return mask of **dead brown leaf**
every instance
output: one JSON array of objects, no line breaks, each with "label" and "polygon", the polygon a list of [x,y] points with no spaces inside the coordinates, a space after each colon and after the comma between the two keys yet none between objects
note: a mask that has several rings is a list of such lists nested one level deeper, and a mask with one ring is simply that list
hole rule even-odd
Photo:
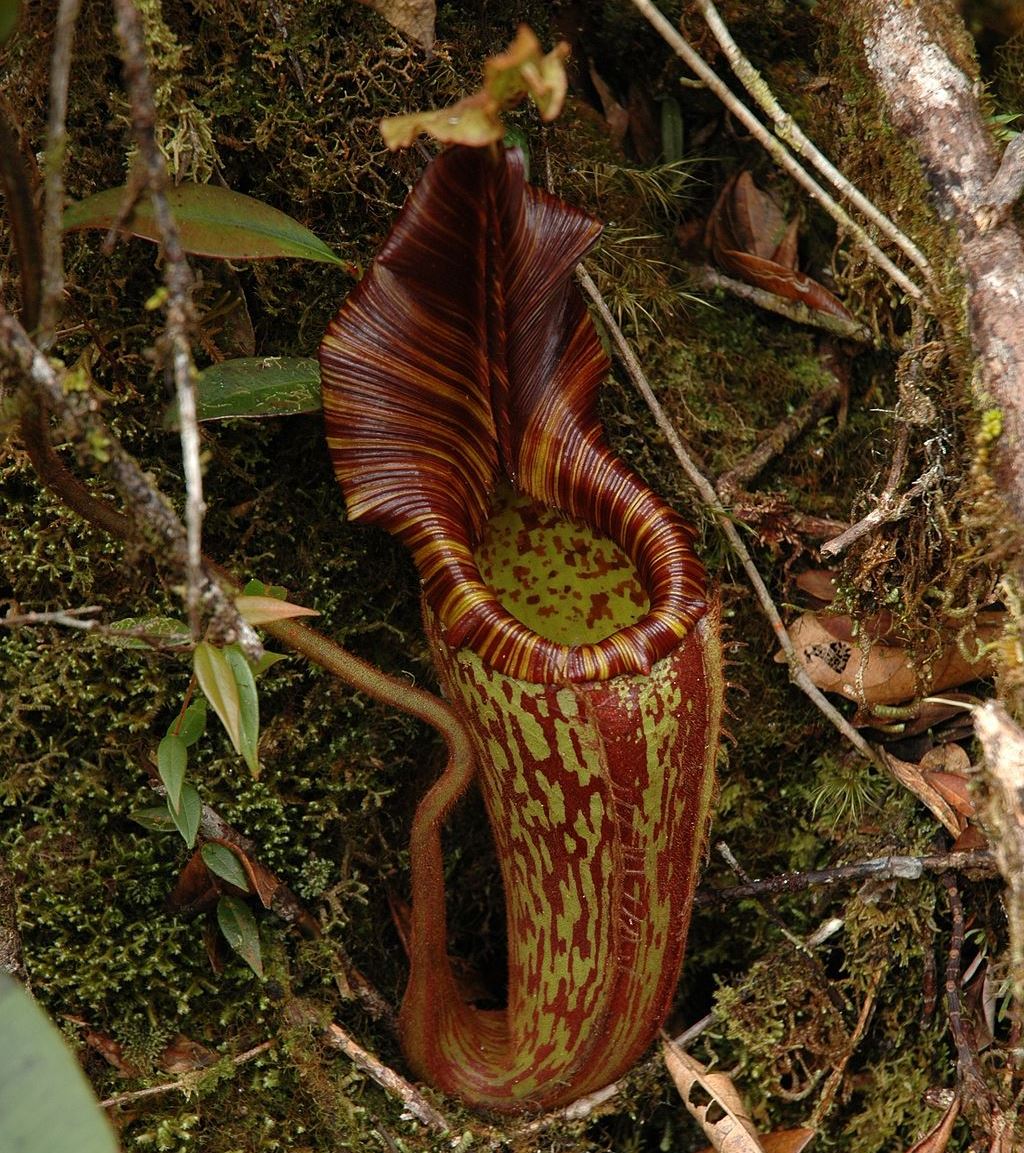
[{"label": "dead brown leaf", "polygon": [[[807,612],[789,626],[789,632],[798,655],[812,681],[823,691],[837,693],[862,706],[890,705],[908,702],[925,693],[936,693],[991,674],[993,662],[988,655],[973,663],[965,657],[959,645],[952,643],[924,668],[919,667],[909,650],[896,644],[884,644],[885,631],[881,617],[872,625],[862,623],[857,636],[852,618]],[[1003,628],[988,613],[965,645],[970,648],[995,640]],[[785,661],[783,654],[777,654],[776,661]]]},{"label": "dead brown leaf", "polygon": [[797,270],[797,248],[798,218],[786,223],[782,211],[770,195],[757,188],[749,172],[743,171],[731,178],[724,187],[709,217],[705,232],[706,247],[714,259],[722,268],[746,282],[783,298],[801,302],[810,308],[852,322],[852,315],[833,294],[821,284]]},{"label": "dead brown leaf", "polygon": [[967,823],[964,817],[960,816],[933,785],[929,782],[926,775],[919,766],[899,759],[885,750],[880,751],[892,775],[922,802],[951,834],[955,838],[959,837]]},{"label": "dead brown leaf", "polygon": [[908,1149],[907,1153],[945,1153],[955,1125],[960,1109],[960,1100],[955,1095],[949,1106],[937,1124],[921,1139]]},{"label": "dead brown leaf", "polygon": [[617,100],[608,84],[598,72],[592,58],[588,63],[590,79],[599,98],[612,142],[617,146],[621,146],[629,128],[630,118],[627,109]]},{"label": "dead brown leaf", "polygon": [[199,1043],[191,1040],[179,1033],[167,1046],[157,1061],[158,1068],[169,1074],[182,1074],[209,1067],[220,1059],[218,1054]]},{"label": "dead brown leaf", "polygon": [[390,24],[404,35],[413,40],[429,52],[433,45],[435,37],[436,5],[434,0],[360,0],[365,4],[377,12]]},{"label": "dead brown leaf", "polygon": [[671,1042],[665,1042],[662,1047],[663,1058],[686,1107],[711,1141],[715,1153],[766,1153],[740,1095],[729,1077],[722,1073],[709,1073],[704,1066]]},{"label": "dead brown leaf", "polygon": [[200,851],[196,850],[181,871],[173,889],[167,899],[167,906],[172,910],[191,916],[210,908],[215,904],[220,894],[218,883],[205,864]]}]

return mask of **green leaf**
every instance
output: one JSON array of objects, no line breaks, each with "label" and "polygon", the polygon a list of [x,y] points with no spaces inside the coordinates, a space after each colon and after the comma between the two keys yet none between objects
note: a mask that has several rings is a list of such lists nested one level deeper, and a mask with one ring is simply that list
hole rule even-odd
[{"label": "green leaf", "polygon": [[18,23],[20,11],[20,5],[19,0],[0,0],[0,44],[4,43],[14,31]]},{"label": "green leaf", "polygon": [[259,731],[259,706],[258,695],[253,672],[244,654],[238,646],[232,645],[225,649],[224,653],[235,679],[239,704],[239,740],[236,745],[236,749],[242,756],[254,777],[258,777],[260,769],[257,750]]},{"label": "green leaf", "polygon": [[186,782],[182,787],[180,797],[180,804],[177,810],[172,809],[168,798],[168,811],[175,826],[190,849],[194,846],[201,819],[202,804],[201,799],[195,787]]},{"label": "green leaf", "polygon": [[286,600],[289,592],[284,586],[268,585],[257,579],[253,578],[246,582],[242,590],[242,595],[249,596],[265,596],[281,600]]},{"label": "green leaf", "polygon": [[278,662],[287,659],[287,654],[282,654],[264,650],[263,655],[253,667],[253,675],[257,677]]},{"label": "green leaf", "polygon": [[[287,257],[339,264],[345,263],[320,239],[288,215],[249,197],[218,186],[184,183],[168,190],[168,200],[177,222],[183,247],[190,253],[227,259],[244,260]],[[120,187],[100,192],[67,207],[62,225],[67,231],[86,228],[110,229],[117,221],[127,189]],[[150,199],[146,195],[138,203],[124,227],[134,235],[154,241],[160,240]]]},{"label": "green leaf", "polygon": [[[200,372],[196,381],[197,419],[204,421],[284,416],[321,411],[320,375],[318,362],[311,358],[255,357],[230,360],[209,367]],[[168,407],[166,421],[170,428],[178,425],[178,409],[176,401]]]},{"label": "green leaf", "polygon": [[150,831],[163,833],[176,831],[177,826],[168,806],[165,804],[161,806],[150,807],[129,813],[130,819]]},{"label": "green leaf", "polygon": [[58,1153],[74,1149],[75,1153],[117,1153],[118,1141],[95,1099],[84,1073],[48,1017],[17,982],[0,972],[0,1093],[0,1150],[21,1153]]},{"label": "green leaf", "polygon": [[194,668],[199,685],[223,724],[236,751],[241,752],[241,707],[236,678],[224,650],[215,647],[204,640],[197,645],[194,654]]},{"label": "green leaf", "polygon": [[205,730],[207,718],[207,703],[205,698],[200,697],[186,708],[183,715],[175,718],[167,729],[168,735],[174,735],[179,736],[186,746],[190,747],[197,742]]},{"label": "green leaf", "polygon": [[101,633],[102,638],[112,645],[119,648],[152,649],[151,644],[138,637],[128,636],[120,637],[115,634],[121,631],[132,632],[141,631],[160,643],[188,646],[191,642],[191,636],[187,624],[175,618],[155,616],[139,618],[125,618],[111,623],[109,628],[115,635]]},{"label": "green leaf", "polygon": [[157,754],[157,766],[160,777],[167,790],[167,801],[172,812],[180,813],[181,792],[184,780],[188,757],[187,746],[180,736],[168,735],[163,738],[159,744]]},{"label": "green leaf", "polygon": [[262,980],[264,974],[257,923],[251,911],[243,900],[230,896],[222,896],[218,902],[217,911],[218,924],[228,943]]},{"label": "green leaf", "polygon": [[203,860],[210,871],[236,887],[247,892],[251,890],[246,873],[236,854],[228,846],[210,841],[202,846],[201,853]]}]

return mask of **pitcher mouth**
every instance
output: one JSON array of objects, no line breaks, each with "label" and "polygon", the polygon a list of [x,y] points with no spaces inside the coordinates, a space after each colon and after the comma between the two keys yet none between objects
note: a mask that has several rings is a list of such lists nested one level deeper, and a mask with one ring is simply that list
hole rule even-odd
[{"label": "pitcher mouth", "polygon": [[471,549],[450,538],[450,548],[440,549],[444,562],[433,571],[423,571],[425,596],[449,648],[470,648],[483,662],[513,678],[538,683],[603,681],[616,676],[648,672],[655,663],[668,655],[689,633],[707,610],[703,570],[692,549],[693,530],[616,460],[618,500],[605,499],[605,524],[595,523],[599,509],[576,515],[537,501],[531,495],[504,487],[495,494],[491,516]]}]

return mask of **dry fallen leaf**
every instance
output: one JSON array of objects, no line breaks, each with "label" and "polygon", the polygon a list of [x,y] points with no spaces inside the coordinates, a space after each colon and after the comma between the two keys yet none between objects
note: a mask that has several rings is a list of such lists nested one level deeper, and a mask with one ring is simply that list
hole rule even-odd
[{"label": "dry fallen leaf", "polygon": [[960,816],[933,785],[929,782],[926,775],[919,766],[899,759],[885,750],[881,750],[881,754],[894,777],[923,803],[949,832],[955,838],[959,837],[967,823],[964,817]]},{"label": "dry fallen leaf", "polygon": [[743,171],[731,178],[724,187],[708,219],[705,234],[706,246],[717,263],[724,269],[748,283],[787,299],[801,302],[810,308],[852,322],[852,315],[833,294],[817,281],[797,271],[797,219],[787,224],[781,210],[771,196],[756,187],[749,172]]},{"label": "dry fallen leaf", "polygon": [[168,1074],[181,1074],[209,1067],[220,1059],[218,1054],[199,1043],[191,1040],[179,1033],[171,1041],[157,1060],[158,1067]]},{"label": "dry fallen leaf", "polygon": [[436,6],[434,0],[360,0],[377,12],[390,24],[403,34],[416,42],[429,52],[433,45],[435,37]]},{"label": "dry fallen leaf", "polygon": [[711,1141],[716,1153],[766,1153],[738,1092],[729,1077],[722,1073],[709,1073],[706,1068],[671,1042],[662,1045],[663,1058],[686,1107]]},{"label": "dry fallen leaf", "polygon": [[949,1106],[937,1124],[921,1139],[908,1149],[907,1153],[945,1153],[956,1121],[960,1110],[960,1100],[955,1095]]},{"label": "dry fallen leaf", "polygon": [[[992,658],[985,656],[973,663],[964,656],[959,645],[952,643],[924,668],[917,662],[906,648],[885,642],[885,622],[862,622],[859,637],[855,637],[851,617],[807,612],[791,624],[788,629],[797,653],[812,681],[824,691],[838,693],[862,706],[889,705],[907,702],[925,693],[936,693],[991,674]],[[996,639],[1002,631],[1001,614],[985,614],[972,637],[967,639],[966,647],[975,649]],[[785,661],[783,654],[776,654],[776,661]]]},{"label": "dry fallen leaf", "polygon": [[594,62],[591,58],[588,62],[590,79],[599,98],[612,142],[620,147],[629,128],[630,117],[625,107],[617,101],[610,87],[597,70]]}]

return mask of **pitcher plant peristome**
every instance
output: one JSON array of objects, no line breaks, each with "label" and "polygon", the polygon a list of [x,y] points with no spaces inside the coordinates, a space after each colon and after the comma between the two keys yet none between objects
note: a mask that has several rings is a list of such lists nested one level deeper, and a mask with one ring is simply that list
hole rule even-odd
[{"label": "pitcher plant peristome", "polygon": [[409,546],[422,577],[424,618],[442,689],[469,732],[502,872],[508,928],[508,1008],[484,1011],[464,1003],[448,962],[440,833],[445,817],[472,781],[465,769],[449,769],[422,800],[413,825],[410,975],[400,1017],[403,1050],[419,1077],[477,1106],[505,1110],[551,1108],[599,1088],[627,1070],[651,1042],[670,1007],[682,960],[695,880],[707,832],[723,690],[717,621],[692,544],[693,530],[607,449],[596,413],[596,391],[610,367],[571,274],[601,230],[591,217],[526,184],[518,153],[456,146],[434,159],[409,197],[379,255],[329,327],[320,350],[329,449],[352,518],[381,524]]}]

